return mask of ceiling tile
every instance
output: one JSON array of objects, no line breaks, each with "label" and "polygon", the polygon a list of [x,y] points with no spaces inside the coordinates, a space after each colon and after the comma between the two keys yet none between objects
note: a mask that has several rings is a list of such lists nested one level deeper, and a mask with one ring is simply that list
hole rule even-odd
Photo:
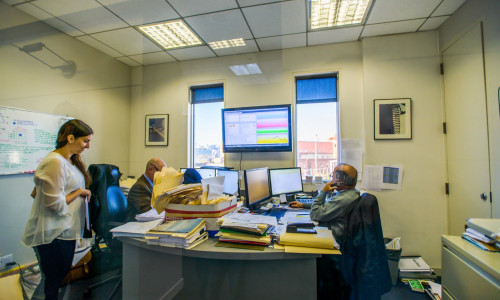
[{"label": "ceiling tile", "polygon": [[176,60],[171,56],[162,50],[161,52],[149,53],[130,56],[130,58],[141,63],[144,65],[158,64],[162,63],[175,62]]},{"label": "ceiling tile", "polygon": [[204,58],[215,57],[215,55],[212,51],[208,46],[202,46],[198,47],[195,47],[179,49],[167,51],[168,53],[178,60],[187,60]]},{"label": "ceiling tile", "polygon": [[205,0],[201,1],[197,0],[165,0],[170,3],[175,10],[183,17],[196,15],[209,13],[222,10],[226,10],[233,9],[237,8],[237,4],[235,0]]},{"label": "ceiling tile", "polygon": [[204,15],[186,18],[185,20],[191,28],[195,30],[198,35],[207,43],[238,38],[248,39],[253,37],[252,36],[240,11],[241,10],[233,10],[227,11]]},{"label": "ceiling tile", "polygon": [[1,0],[4,2],[11,5],[17,4],[26,1],[24,0]]},{"label": "ceiling tile", "polygon": [[366,37],[373,36],[395,34],[400,33],[411,32],[415,32],[423,23],[426,19],[417,19],[419,20],[414,20],[395,22],[379,24],[370,25],[366,25],[362,33],[362,37]]},{"label": "ceiling tile", "polygon": [[432,16],[450,15],[458,9],[465,1],[466,0],[444,0],[439,6],[433,13]]},{"label": "ceiling tile", "polygon": [[271,4],[245,8],[242,9],[248,23],[253,34],[256,38],[306,32],[306,12],[305,1],[299,0],[290,1]]},{"label": "ceiling tile", "polygon": [[115,57],[124,56],[124,54],[119,52],[115,50],[95,39],[89,36],[83,36],[77,37],[75,38],[98,50],[112,57]]},{"label": "ceiling tile", "polygon": [[298,34],[293,34],[289,35],[272,37],[262,38],[257,39],[257,42],[261,50],[264,51],[276,50],[280,49],[300,47],[306,47],[306,33],[300,33]]},{"label": "ceiling tile", "polygon": [[356,26],[354,27],[350,27],[338,28],[330,30],[325,30],[310,32],[308,34],[308,45],[316,45],[342,42],[355,41],[359,39],[360,34],[363,27],[361,26]]},{"label": "ceiling tile", "polygon": [[429,17],[430,15],[442,0],[424,0],[426,1],[418,0],[419,1],[411,0],[377,0],[371,11],[366,24],[374,24],[395,21]]},{"label": "ceiling tile", "polygon": [[30,3],[25,3],[27,4],[23,4],[16,6],[16,8],[38,19],[38,20],[42,20],[46,19],[53,18],[53,16],[36,6]]},{"label": "ceiling tile", "polygon": [[266,4],[270,3],[281,2],[281,0],[237,0],[237,1],[241,7],[244,7],[257,5]]},{"label": "ceiling tile", "polygon": [[27,4],[22,4],[15,7],[28,14],[29,14],[39,20],[41,20],[55,28],[61,31],[66,33],[71,36],[83,35],[84,33],[59,19],[46,12],[40,8],[30,3],[25,3]]},{"label": "ceiling tile", "polygon": [[75,36],[84,35],[85,33],[72,26],[57,18],[53,17],[53,18],[42,20],[45,22],[55,28],[61,31],[66,33],[71,36]]},{"label": "ceiling tile", "polygon": [[125,57],[121,57],[115,58],[118,60],[132,67],[142,66],[139,63],[133,60],[128,57],[124,56]]},{"label": "ceiling tile", "polygon": [[439,27],[445,20],[449,18],[449,16],[444,16],[440,17],[428,18],[424,23],[419,29],[419,31],[432,30],[439,28]]},{"label": "ceiling tile", "polygon": [[117,15],[131,25],[140,25],[175,19],[179,18],[179,16],[165,0],[129,0],[125,1],[121,0],[100,0],[101,3],[106,6]]},{"label": "ceiling tile", "polygon": [[37,6],[41,8],[54,16],[61,16],[79,12],[90,10],[94,8],[102,7],[99,3],[93,0],[88,0],[84,1],[78,0],[39,0],[32,2]]},{"label": "ceiling tile", "polygon": [[110,30],[120,28],[127,27],[128,25],[109,11],[103,7],[99,7],[90,9],[65,15],[58,16],[59,18],[71,25],[88,34]]},{"label": "ceiling tile", "polygon": [[133,55],[142,53],[147,52],[157,52],[162,50],[161,48],[149,40],[133,28],[125,28],[116,30],[104,32],[94,34],[90,35],[103,43],[126,55]]},{"label": "ceiling tile", "polygon": [[259,51],[257,45],[254,40],[245,40],[245,46],[217,49],[213,49],[214,52],[219,56],[223,56],[239,54],[257,52]]}]

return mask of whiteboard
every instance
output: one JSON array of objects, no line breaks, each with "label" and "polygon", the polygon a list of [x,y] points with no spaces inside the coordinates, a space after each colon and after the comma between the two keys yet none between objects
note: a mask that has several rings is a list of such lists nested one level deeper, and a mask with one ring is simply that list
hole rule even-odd
[{"label": "whiteboard", "polygon": [[47,154],[55,148],[58,131],[61,125],[72,118],[68,117],[25,110],[0,106],[0,175],[16,174],[23,173],[33,173],[36,169],[38,165]]}]

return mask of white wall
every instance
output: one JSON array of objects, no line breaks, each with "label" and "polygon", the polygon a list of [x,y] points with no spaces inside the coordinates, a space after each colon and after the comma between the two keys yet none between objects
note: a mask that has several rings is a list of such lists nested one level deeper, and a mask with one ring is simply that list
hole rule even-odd
[{"label": "white wall", "polygon": [[[67,116],[82,119],[94,129],[94,135],[89,149],[84,152],[83,159],[87,165],[97,163],[108,163],[117,165],[125,175],[129,173],[130,115],[130,68],[116,60],[62,33],[3,3],[0,4],[0,106],[5,106]],[[14,259],[21,264],[36,261],[32,250],[21,245],[20,240],[31,209],[33,200],[29,195],[33,187],[33,175],[0,175],[0,232],[0,253],[5,254],[14,253]],[[49,48],[68,60],[73,60],[77,66],[76,74],[71,78],[64,78],[60,72],[49,68],[11,45],[15,44],[20,46],[41,41]],[[37,35],[29,30],[37,29]]]},{"label": "white wall", "polygon": [[[403,255],[420,255],[432,266],[440,266],[440,235],[447,233],[447,207],[445,187],[444,138],[442,131],[442,109],[438,48],[436,31],[428,32],[363,39],[364,112],[366,140],[366,148],[365,163],[370,165],[389,164],[399,164],[404,167],[402,191],[388,191],[373,193],[378,197],[385,235],[389,237],[402,236]],[[373,99],[400,98],[412,98],[412,122],[413,136],[412,140],[373,140]]]},{"label": "white wall", "polygon": [[[159,156],[165,159],[167,165],[177,168],[187,166],[189,84],[219,81],[225,84],[225,107],[251,106],[286,103],[294,103],[294,76],[298,74],[339,71],[339,95],[341,126],[341,138],[360,138],[366,145],[365,164],[403,164],[404,170],[402,190],[375,193],[379,199],[384,231],[387,237],[402,236],[403,255],[420,254],[433,266],[440,266],[440,235],[446,233],[446,200],[444,190],[445,183],[441,96],[437,31],[423,33],[377,37],[355,42],[207,59],[134,68],[134,86],[131,108],[134,114],[131,120],[131,173],[137,175],[143,172],[144,164],[149,157]],[[413,139],[409,141],[373,141],[373,99],[407,97],[413,99],[414,114],[413,127]],[[161,148],[144,147],[144,115],[153,113],[166,113],[170,115],[169,146]],[[266,166],[273,167],[294,166],[294,153],[244,153],[240,169]],[[264,74],[236,77],[227,66],[257,62]],[[226,154],[226,165],[239,169],[240,154]]]},{"label": "white wall", "polygon": [[500,132],[499,102],[500,92],[500,52],[500,19],[497,14],[500,10],[500,1],[494,0],[468,0],[458,11],[443,24],[439,31],[440,41],[440,51],[442,52],[461,36],[468,31],[471,27],[479,22],[483,22],[484,52],[484,61],[486,85],[486,94],[488,125],[490,160],[490,170],[481,170],[491,174],[492,206],[492,218],[500,218],[500,137],[498,133]]}]

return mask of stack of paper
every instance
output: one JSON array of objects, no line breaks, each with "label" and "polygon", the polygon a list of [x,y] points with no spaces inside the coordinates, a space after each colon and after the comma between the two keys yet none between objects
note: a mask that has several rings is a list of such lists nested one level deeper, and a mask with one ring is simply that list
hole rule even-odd
[{"label": "stack of paper", "polygon": [[160,213],[165,210],[169,203],[186,204],[190,201],[195,199],[201,196],[203,192],[202,184],[198,183],[192,184],[182,184],[171,188],[166,190],[162,193],[152,198],[152,206]]},{"label": "stack of paper", "polygon": [[428,278],[432,275],[432,271],[429,266],[422,258],[423,257],[401,257],[399,261],[399,274],[401,278],[410,278],[421,279]]},{"label": "stack of paper", "polygon": [[200,218],[195,219],[190,219],[169,221],[154,227],[147,231],[145,237],[149,244],[170,247],[189,249],[208,239],[208,235],[206,228],[205,221]]},{"label": "stack of paper", "polygon": [[165,211],[164,211],[159,214],[157,213],[156,209],[152,209],[148,211],[141,214],[136,215],[136,217],[135,217],[138,222],[146,222],[160,219],[163,220],[165,219]]},{"label": "stack of paper", "polygon": [[130,222],[112,229],[109,231],[113,233],[113,237],[119,237],[123,236],[128,237],[145,238],[146,232],[152,228],[157,226],[163,222],[160,218],[159,220],[155,220],[147,222]]},{"label": "stack of paper", "polygon": [[476,246],[483,250],[495,252],[500,252],[500,219],[471,218],[466,221],[467,228],[465,232],[463,233],[462,238],[470,242]]},{"label": "stack of paper", "polygon": [[[260,248],[249,247],[253,249],[263,250],[263,248],[271,243],[272,237],[268,233],[273,226],[277,224],[276,218],[271,216],[262,216],[258,215],[233,213],[225,216],[219,220],[220,228],[221,228],[218,234],[220,244],[217,246],[224,246],[233,247],[237,244],[244,248],[248,248],[241,245],[251,245],[260,246]],[[230,243],[229,245],[225,243]]]}]

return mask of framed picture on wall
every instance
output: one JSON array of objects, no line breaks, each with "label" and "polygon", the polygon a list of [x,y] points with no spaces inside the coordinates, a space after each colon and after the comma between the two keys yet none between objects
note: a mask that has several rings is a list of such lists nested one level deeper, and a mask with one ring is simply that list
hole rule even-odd
[{"label": "framed picture on wall", "polygon": [[412,139],[412,115],[411,98],[398,98],[394,99],[374,99],[374,140],[395,140]]},{"label": "framed picture on wall", "polygon": [[146,115],[145,122],[145,146],[168,146],[168,136],[169,114],[155,114],[153,115]]}]

